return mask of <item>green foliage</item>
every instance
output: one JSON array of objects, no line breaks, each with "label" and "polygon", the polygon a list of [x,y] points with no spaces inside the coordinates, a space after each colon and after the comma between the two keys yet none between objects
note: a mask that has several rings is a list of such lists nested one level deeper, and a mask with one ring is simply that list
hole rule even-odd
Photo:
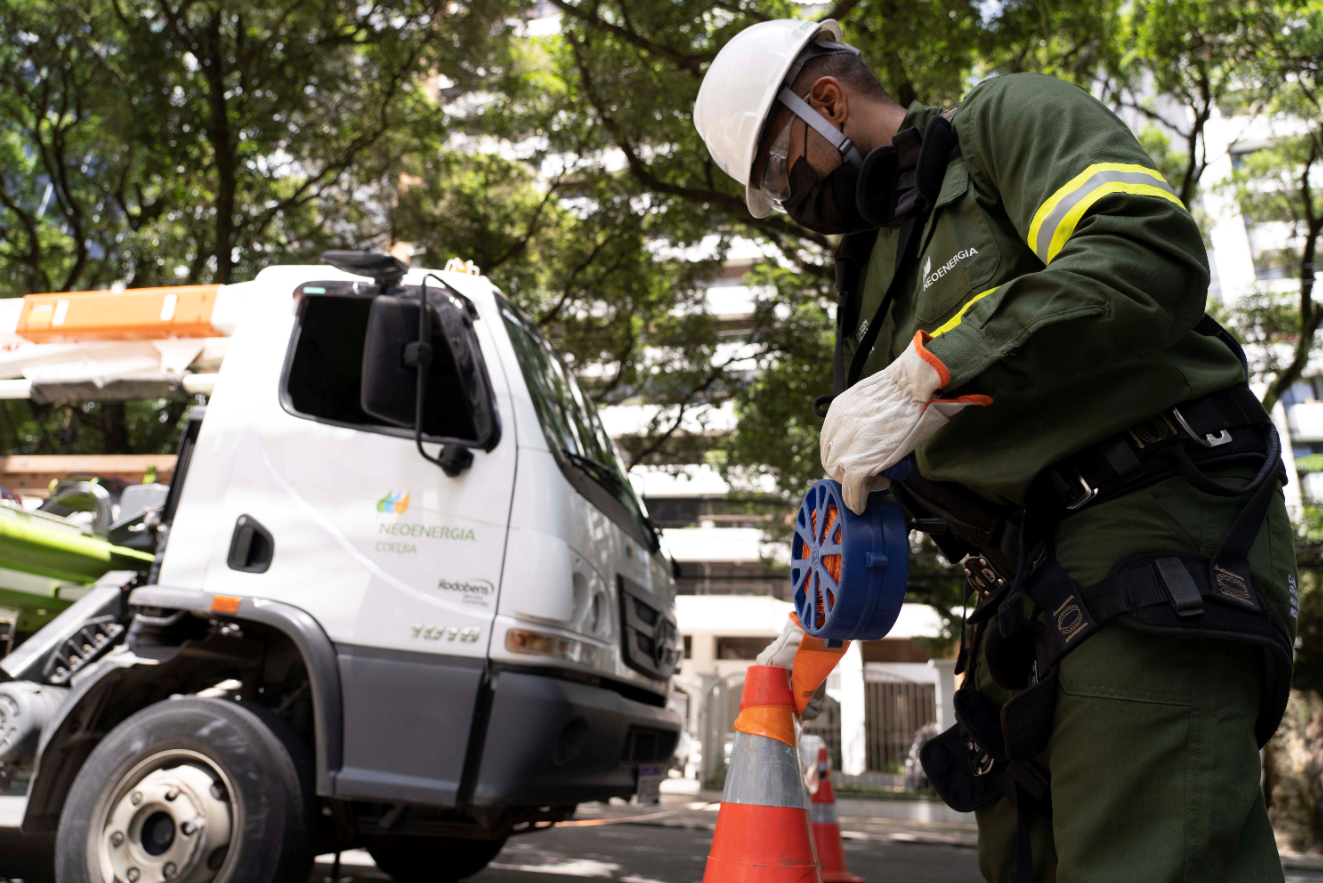
[{"label": "green foliage", "polygon": [[164,400],[90,403],[70,405],[46,406],[20,400],[0,400],[0,450],[10,454],[141,453],[173,454],[183,429],[187,403]]},{"label": "green foliage", "polygon": [[425,88],[436,76],[471,85],[502,57],[489,32],[504,10],[488,2],[478,9],[426,0],[397,0],[369,6],[337,0],[275,5],[228,0],[200,4],[176,0],[15,0],[0,11],[0,224],[6,234],[0,256],[0,284],[10,293],[91,288],[119,280],[135,285],[244,279],[268,263],[314,257],[324,246],[381,240],[381,201],[389,197],[399,152],[438,134],[436,105]]},{"label": "green foliage", "polygon": [[[622,443],[634,460],[652,463],[713,462],[744,496],[770,479],[777,499],[794,499],[821,473],[812,398],[830,391],[835,300],[830,269],[833,240],[798,228],[782,214],[755,221],[745,210],[742,187],[718,170],[692,127],[691,110],[706,66],[728,39],[753,22],[805,13],[787,0],[550,0],[562,15],[559,28],[533,37],[522,26],[530,5],[497,0],[388,0],[372,5],[323,0],[274,5],[241,0],[12,0],[0,8],[0,294],[245,279],[271,263],[314,259],[322,248],[412,244],[417,262],[437,267],[453,256],[474,260],[555,339],[598,402],[644,407],[648,425]],[[1083,2],[940,0],[841,0],[810,14],[837,18],[895,98],[949,106],[982,77],[1029,70],[1068,78],[1090,89],[1134,124],[1162,172],[1188,204],[1196,198],[1207,163],[1205,128],[1215,112],[1261,114],[1286,136],[1241,161],[1233,186],[1251,220],[1288,225],[1296,232],[1286,253],[1258,256],[1301,280],[1297,291],[1266,287],[1228,316],[1254,349],[1270,404],[1308,364],[1323,311],[1312,302],[1313,269],[1323,210],[1318,193],[1323,2],[1313,0]],[[41,409],[10,403],[0,428],[7,451],[168,449],[179,406],[144,403]],[[914,590],[952,612],[959,605],[959,571],[922,543],[915,558]],[[723,315],[719,302],[742,285],[756,308],[748,321]],[[722,413],[736,417],[734,432],[716,432]]]}]

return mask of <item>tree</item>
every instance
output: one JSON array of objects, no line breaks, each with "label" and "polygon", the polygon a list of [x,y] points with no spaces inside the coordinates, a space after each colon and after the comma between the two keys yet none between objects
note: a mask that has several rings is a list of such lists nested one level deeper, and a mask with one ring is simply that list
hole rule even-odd
[{"label": "tree", "polygon": [[[445,116],[434,84],[443,83],[455,94],[478,87],[504,62],[506,4],[498,0],[472,4],[408,0],[363,4],[334,0],[291,0],[276,5],[227,0],[17,0],[0,8],[0,296],[42,291],[234,281],[250,277],[268,263],[313,260],[324,248],[387,244],[388,218],[403,154],[430,151],[444,136]],[[136,443],[130,407],[92,403],[79,409],[8,406],[15,450],[100,449]],[[89,438],[90,426],[100,426],[102,440]]]},{"label": "tree", "polygon": [[1245,156],[1231,183],[1248,222],[1276,236],[1276,247],[1262,249],[1256,257],[1257,269],[1264,275],[1296,279],[1296,289],[1292,297],[1272,282],[1264,285],[1234,315],[1256,348],[1258,372],[1268,383],[1263,402],[1270,409],[1304,373],[1314,352],[1318,328],[1323,319],[1323,307],[1314,300],[1320,238],[1323,234],[1323,83],[1323,40],[1318,33],[1323,21],[1323,3],[1282,4],[1265,36],[1268,51],[1260,66],[1258,92],[1266,97],[1264,113],[1281,135],[1266,146]]},{"label": "tree", "polygon": [[[1129,7],[1120,18],[1121,28],[1112,56],[1105,59],[1099,74],[1099,86],[1105,100],[1134,113],[1180,141],[1173,168],[1163,169],[1184,205],[1193,207],[1200,180],[1209,164],[1206,127],[1218,106],[1243,90],[1263,41],[1275,19],[1259,2],[1222,4],[1196,0],[1147,0]],[[1149,136],[1150,145],[1160,145],[1160,137]]]},{"label": "tree", "polygon": [[1261,250],[1256,262],[1263,273],[1297,280],[1294,295],[1269,282],[1232,309],[1239,329],[1253,346],[1256,372],[1269,382],[1262,401],[1270,409],[1288,388],[1300,379],[1316,348],[1317,329],[1323,320],[1323,306],[1313,300],[1320,237],[1323,233],[1323,129],[1315,128],[1303,134],[1284,136],[1271,145],[1246,156],[1232,181],[1248,223],[1278,234],[1281,247]]}]

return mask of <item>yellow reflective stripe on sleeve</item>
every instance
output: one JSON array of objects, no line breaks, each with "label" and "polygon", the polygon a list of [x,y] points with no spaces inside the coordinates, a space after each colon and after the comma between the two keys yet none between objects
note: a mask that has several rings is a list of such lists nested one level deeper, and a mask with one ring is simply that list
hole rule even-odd
[{"label": "yellow reflective stripe on sleeve", "polygon": [[1149,184],[1114,181],[1098,186],[1083,197],[1066,213],[1052,238],[1046,262],[1050,262],[1060,251],[1073,233],[1079,221],[1095,201],[1107,195],[1113,193],[1154,196],[1166,199],[1178,206],[1184,207],[1178,197],[1166,185],[1158,186]]},{"label": "yellow reflective stripe on sleeve", "polygon": [[1181,202],[1159,173],[1152,169],[1137,164],[1099,163],[1090,166],[1057,191],[1042,204],[1032,219],[1026,242],[1045,265],[1053,259],[1072,235],[1080,219],[1088,208],[1101,197],[1110,193],[1159,196],[1181,206]]},{"label": "yellow reflective stripe on sleeve", "polygon": [[980,293],[971,298],[951,319],[944,323],[932,332],[931,336],[935,338],[951,330],[960,324],[966,312],[976,303],[983,298],[997,290],[997,288],[993,288]]}]

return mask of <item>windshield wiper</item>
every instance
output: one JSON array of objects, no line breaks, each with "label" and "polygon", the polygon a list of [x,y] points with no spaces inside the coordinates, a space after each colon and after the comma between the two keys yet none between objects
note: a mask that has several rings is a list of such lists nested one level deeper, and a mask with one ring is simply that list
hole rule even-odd
[{"label": "windshield wiper", "polygon": [[[633,498],[633,489],[618,471],[601,462],[562,447],[561,453],[570,462],[581,469],[593,479],[615,493],[619,497],[626,497],[632,504]],[[633,505],[627,505],[632,514],[651,538],[650,546],[653,552],[660,548],[660,535],[650,519]]]},{"label": "windshield wiper", "polygon": [[616,470],[596,460],[566,449],[562,449],[563,455],[572,463],[591,475],[594,479],[615,489],[625,489],[626,483]]}]

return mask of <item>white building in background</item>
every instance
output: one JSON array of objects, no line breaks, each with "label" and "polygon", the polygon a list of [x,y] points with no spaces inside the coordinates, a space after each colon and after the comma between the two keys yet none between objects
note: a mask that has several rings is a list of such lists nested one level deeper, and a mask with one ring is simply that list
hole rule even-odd
[{"label": "white building in background", "polygon": [[[1273,144],[1275,139],[1298,131],[1275,130],[1274,124],[1262,119],[1226,118],[1215,109],[1205,129],[1209,164],[1201,181],[1202,194],[1199,201],[1208,217],[1209,258],[1212,275],[1210,298],[1233,310],[1245,297],[1258,292],[1298,293],[1299,289],[1298,267],[1277,263],[1273,256],[1288,244],[1288,232],[1281,224],[1249,224],[1228,184],[1244,157]],[[1305,503],[1323,503],[1323,461],[1323,418],[1323,366],[1315,356],[1302,379],[1287,390],[1271,414],[1282,438],[1289,481],[1285,491],[1288,506],[1297,516]],[[1323,188],[1323,180],[1316,180],[1315,185]]]}]

